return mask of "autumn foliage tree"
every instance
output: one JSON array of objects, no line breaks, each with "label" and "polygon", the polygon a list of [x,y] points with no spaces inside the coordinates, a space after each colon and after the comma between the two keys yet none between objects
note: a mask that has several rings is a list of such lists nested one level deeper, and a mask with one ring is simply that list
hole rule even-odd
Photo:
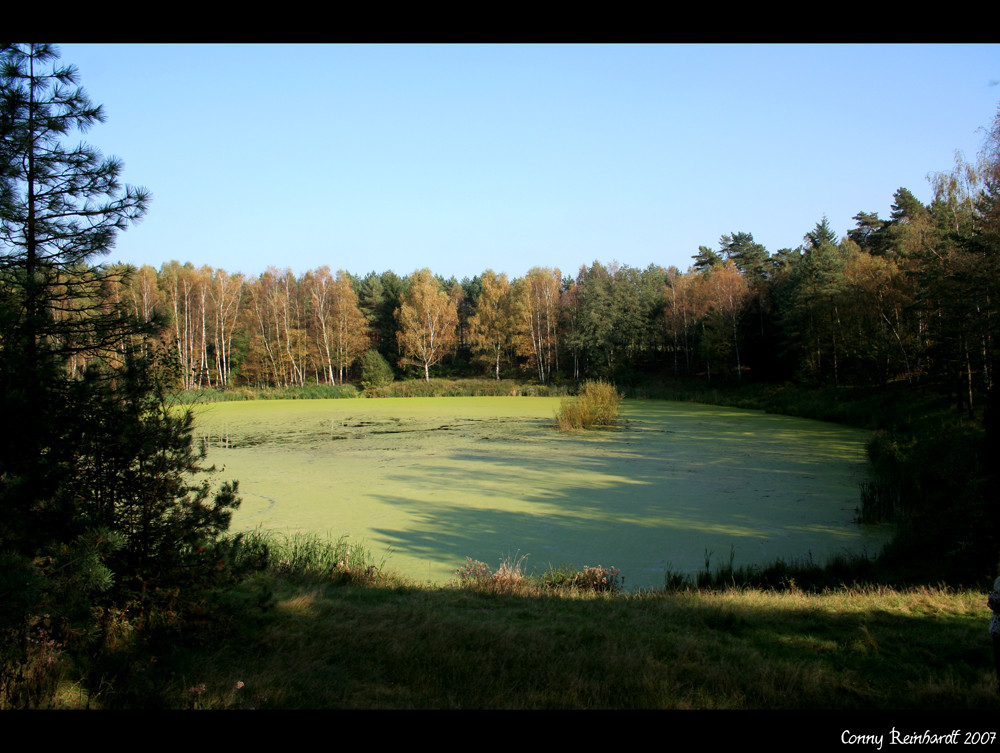
[{"label": "autumn foliage tree", "polygon": [[425,379],[429,381],[429,368],[439,363],[447,355],[452,352],[457,342],[458,313],[456,300],[441,288],[429,269],[423,269],[412,273],[408,291],[397,313],[399,346],[402,357],[400,362],[423,366]]},{"label": "autumn foliage tree", "polygon": [[745,276],[739,272],[734,262],[730,260],[706,273],[710,292],[712,309],[718,318],[720,335],[725,349],[730,350],[735,361],[735,371],[739,379],[742,374],[742,363],[740,355],[740,336],[739,323],[750,294],[749,284]]},{"label": "autumn foliage tree", "polygon": [[486,355],[492,364],[495,377],[499,381],[501,357],[513,346],[516,324],[516,312],[510,286],[506,274],[497,274],[490,269],[482,274],[481,288],[476,314],[470,317],[471,340],[477,351]]},{"label": "autumn foliage tree", "polygon": [[514,285],[515,306],[521,323],[518,330],[517,345],[518,353],[529,360],[536,370],[539,382],[548,383],[553,371],[558,369],[558,343],[560,308],[560,273],[558,269],[534,267]]},{"label": "autumn foliage tree", "polygon": [[[367,350],[370,344],[367,322],[359,307],[357,295],[346,272],[339,270],[334,279],[328,267],[322,267],[312,279],[310,290],[316,338],[330,382],[338,380],[343,384],[344,374],[351,364]],[[336,379],[333,373],[336,367]]]}]

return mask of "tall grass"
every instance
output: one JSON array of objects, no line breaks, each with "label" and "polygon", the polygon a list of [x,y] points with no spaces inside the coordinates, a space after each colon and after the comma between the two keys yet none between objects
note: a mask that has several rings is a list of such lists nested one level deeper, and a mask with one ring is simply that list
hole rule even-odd
[{"label": "tall grass", "polygon": [[222,390],[213,388],[185,390],[179,391],[172,396],[175,403],[182,404],[197,404],[213,402],[254,400],[331,399],[366,397],[446,397],[469,396],[532,396],[547,397],[568,395],[568,387],[564,385],[539,384],[506,379],[502,380],[475,378],[446,379],[442,378],[427,380],[421,378],[378,385],[371,384],[362,392],[350,383],[340,385],[316,384],[278,388],[261,388],[239,387]]},{"label": "tall grass", "polygon": [[258,529],[234,537],[233,566],[237,572],[267,572],[283,576],[310,577],[338,582],[375,583],[382,579],[384,561],[376,561],[367,547],[344,536],[335,540],[310,533],[295,533],[287,535]]},{"label": "tall grass", "polygon": [[212,388],[185,390],[179,391],[173,395],[174,402],[181,404],[197,404],[215,402],[261,400],[328,399],[358,398],[360,394],[355,385],[349,384],[319,384],[263,389],[244,387],[232,388],[223,390]]},{"label": "tall grass", "polygon": [[852,588],[866,588],[879,581],[875,559],[864,554],[858,555],[845,554],[831,557],[823,563],[814,561],[811,554],[786,561],[780,558],[762,565],[734,566],[735,550],[730,548],[728,563],[712,566],[714,552],[706,550],[704,568],[693,576],[669,570],[664,575],[664,591],[671,592],[694,590],[706,591],[756,589],[778,592],[798,592],[819,593],[833,589]]},{"label": "tall grass", "polygon": [[19,626],[5,626],[0,631],[0,709],[42,709],[55,707],[59,682],[66,669],[66,659],[63,643],[56,637],[58,633],[51,624],[49,615],[43,615],[32,619]]},{"label": "tall grass", "polygon": [[370,397],[447,397],[470,396],[532,396],[547,397],[567,394],[567,388],[562,386],[517,382],[513,380],[478,379],[447,379],[440,378],[428,380],[420,379],[394,382],[388,385],[368,388],[365,394]]},{"label": "tall grass", "polygon": [[567,431],[613,426],[617,423],[620,405],[623,396],[614,385],[601,381],[586,381],[582,386],[577,397],[563,400],[556,418],[560,430]]}]

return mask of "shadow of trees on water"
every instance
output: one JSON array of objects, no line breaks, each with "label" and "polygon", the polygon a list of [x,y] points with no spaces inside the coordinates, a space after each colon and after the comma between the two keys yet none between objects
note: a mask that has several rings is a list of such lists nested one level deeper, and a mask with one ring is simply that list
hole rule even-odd
[{"label": "shadow of trees on water", "polygon": [[406,493],[372,495],[382,503],[408,509],[408,529],[375,529],[395,550],[459,567],[467,556],[493,564],[506,555],[529,554],[528,565],[542,571],[550,564],[611,565],[621,568],[631,586],[661,587],[666,569],[692,574],[704,568],[707,552],[718,565],[734,550],[741,564],[760,564],[778,558],[808,557],[816,548],[832,554],[874,546],[852,522],[858,487],[846,460],[834,465],[825,453],[795,445],[793,436],[767,434],[782,422],[768,420],[758,434],[735,428],[697,426],[667,431],[657,417],[633,416],[620,430],[573,435],[537,431],[495,449],[485,442],[433,449],[419,464],[419,474],[386,466],[384,476],[390,487],[407,489]]}]

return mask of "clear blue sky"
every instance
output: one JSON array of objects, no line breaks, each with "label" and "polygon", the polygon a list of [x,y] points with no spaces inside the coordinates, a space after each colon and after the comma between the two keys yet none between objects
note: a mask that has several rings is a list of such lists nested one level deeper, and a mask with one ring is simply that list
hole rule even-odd
[{"label": "clear blue sky", "polygon": [[125,161],[125,182],[148,187],[154,198],[146,220],[123,234],[109,259],[156,266],[171,259],[256,275],[269,266],[302,272],[325,265],[359,274],[392,269],[402,276],[422,267],[459,279],[493,269],[517,278],[534,266],[559,267],[565,276],[594,261],[688,268],[699,244],[717,248],[721,234],[748,231],[771,251],[796,246],[825,214],[838,235],[845,235],[859,210],[888,215],[894,191],[904,185],[925,203],[932,197],[927,173],[952,169],[956,148],[973,160],[1000,101],[1000,45],[359,45],[64,45],[61,60],[76,65],[92,101],[103,104],[109,121],[85,134],[85,141]]}]

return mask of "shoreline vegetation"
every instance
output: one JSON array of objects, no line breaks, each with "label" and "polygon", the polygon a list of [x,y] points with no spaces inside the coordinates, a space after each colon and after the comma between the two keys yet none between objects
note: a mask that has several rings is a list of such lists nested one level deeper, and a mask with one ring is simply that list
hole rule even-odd
[{"label": "shoreline vegetation", "polygon": [[409,397],[507,396],[533,396],[548,397],[569,395],[570,385],[542,385],[514,380],[433,378],[429,380],[394,381],[388,384],[360,389],[352,383],[338,384],[312,384],[301,387],[265,388],[238,387],[225,389],[209,388],[182,390],[172,393],[172,399],[175,403],[185,405],[215,402],[254,400],[336,399]]},{"label": "shoreline vegetation", "polygon": [[[898,425],[904,428],[920,420],[946,419],[951,412],[944,398],[911,390],[902,385],[882,387],[804,387],[791,383],[728,383],[720,381],[713,385],[697,379],[652,379],[635,383],[617,386],[624,398],[702,403],[839,423],[865,429],[882,430]],[[512,379],[432,378],[395,381],[375,388],[361,389],[353,383],[335,384],[313,384],[274,388],[230,387],[177,390],[170,394],[170,402],[180,405],[235,401],[270,400],[490,396],[567,397],[577,395],[578,385],[572,382],[544,384]],[[958,423],[972,423],[958,416]]]},{"label": "shoreline vegetation", "polygon": [[[29,655],[20,683],[35,684],[36,707],[110,709],[420,709],[974,709],[995,711],[999,707],[986,633],[985,584],[963,585],[929,577],[908,558],[889,549],[879,557],[840,558],[824,565],[800,560],[743,568],[709,562],[695,577],[667,572],[662,589],[625,592],[614,563],[551,567],[542,574],[525,575],[523,558],[509,557],[494,565],[469,559],[446,586],[431,586],[383,569],[361,542],[306,535],[287,537],[260,530],[228,536],[227,578],[199,595],[154,612],[139,629],[123,615],[105,621],[105,649],[82,676],[64,656],[48,673],[30,669],[46,657]],[[873,437],[943,425],[950,412],[905,390],[802,389],[791,385],[705,385],[673,381],[627,386],[619,393],[631,398],[699,402],[836,421],[873,430]],[[436,379],[396,382],[367,392],[369,397],[512,395],[574,396],[576,384],[541,386],[512,381]],[[272,390],[189,391],[172,396],[175,405],[237,399],[363,399],[366,393],[348,384]]]},{"label": "shoreline vegetation", "polygon": [[98,668],[104,677],[128,675],[129,682],[89,688],[68,682],[59,686],[54,705],[61,708],[144,709],[654,709],[996,710],[998,706],[980,592],[946,587],[839,586],[809,593],[789,578],[782,588],[754,588],[728,584],[677,584],[659,591],[620,592],[613,567],[553,568],[538,577],[525,577],[519,557],[507,557],[495,567],[469,559],[449,585],[430,588],[383,570],[361,543],[302,535],[288,538],[257,531],[246,536],[232,565],[239,579],[215,595],[201,628],[191,633],[180,616],[161,615],[157,625],[139,633],[110,633],[116,649],[102,656]]},{"label": "shoreline vegetation", "polygon": [[[695,379],[649,379],[605,390],[630,399],[701,403],[843,424],[873,432],[866,448],[869,460],[869,478],[860,486],[858,522],[896,524],[897,537],[877,558],[844,558],[830,568],[845,583],[911,585],[989,586],[994,576],[969,565],[974,560],[983,561],[982,549],[991,549],[992,537],[977,536],[970,528],[978,517],[962,522],[953,515],[948,521],[937,519],[933,498],[925,502],[922,495],[943,493],[951,481],[976,479],[971,466],[977,462],[985,436],[981,422],[953,412],[946,398],[898,384],[876,387],[807,387],[789,383],[782,384],[721,381],[711,384]],[[374,389],[360,390],[351,385],[316,385],[270,389],[190,390],[175,392],[173,400],[186,405],[228,400],[397,398],[406,397],[515,396],[565,397],[563,410],[553,418],[557,427],[566,407],[580,404],[579,393],[594,382],[538,384],[516,380],[438,378],[396,381]],[[791,565],[780,561],[762,567],[742,570],[740,585],[775,587]],[[796,581],[804,587],[824,569],[810,563]],[[823,587],[829,586],[827,576],[817,576]],[[731,571],[721,582],[733,583]],[[956,536],[955,525],[961,524],[961,536]],[[951,477],[961,468],[965,475]]]}]

